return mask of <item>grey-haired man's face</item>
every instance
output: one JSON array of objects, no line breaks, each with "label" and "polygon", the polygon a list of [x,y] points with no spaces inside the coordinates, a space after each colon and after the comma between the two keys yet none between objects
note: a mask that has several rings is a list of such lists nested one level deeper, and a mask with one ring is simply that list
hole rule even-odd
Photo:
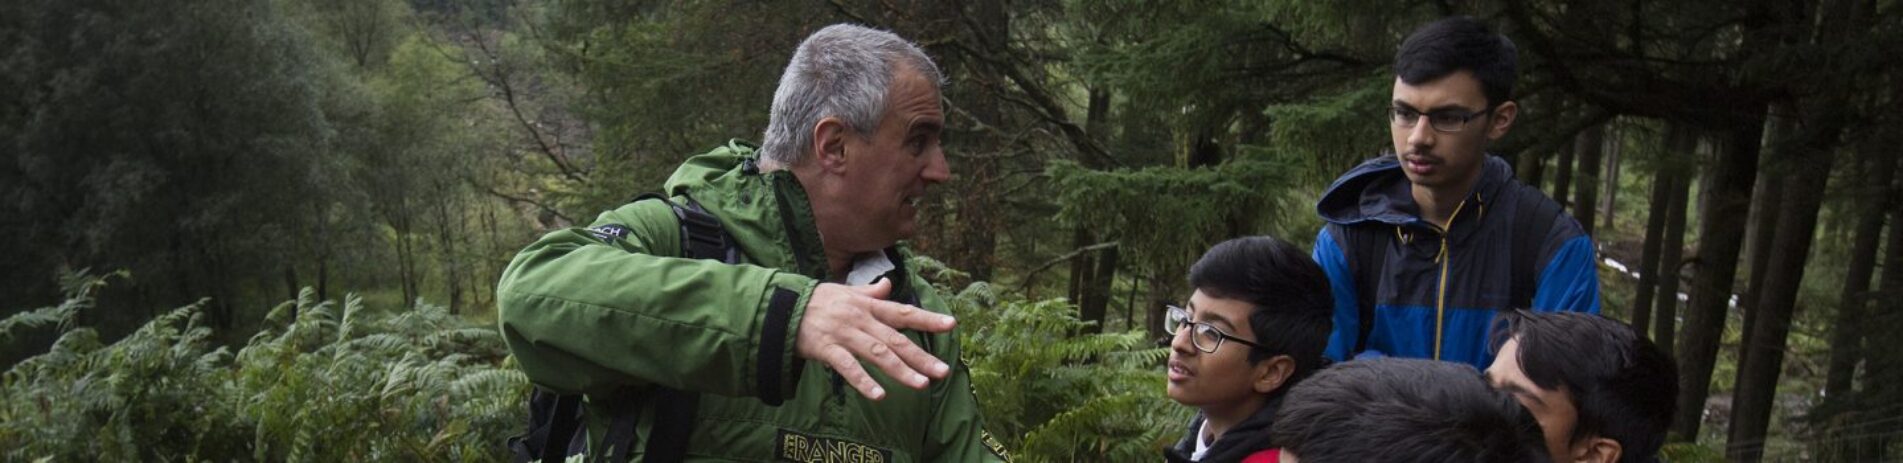
[{"label": "grey-haired man's face", "polygon": [[940,139],[944,123],[944,114],[937,85],[911,66],[895,66],[883,116],[869,134],[852,133],[846,136],[845,152],[850,168],[844,172],[845,179],[856,193],[845,199],[860,220],[859,226],[845,232],[876,250],[917,234],[918,202],[922,199],[928,187],[949,180],[951,173]]}]

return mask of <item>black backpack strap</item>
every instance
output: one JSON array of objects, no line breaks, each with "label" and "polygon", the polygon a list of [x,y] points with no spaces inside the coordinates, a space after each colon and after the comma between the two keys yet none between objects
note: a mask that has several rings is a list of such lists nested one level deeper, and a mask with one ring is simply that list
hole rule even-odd
[{"label": "black backpack strap", "polygon": [[[610,415],[608,428],[598,443],[601,451],[590,459],[618,462],[630,461],[642,410],[638,404],[650,404],[656,425],[652,426],[643,453],[643,462],[675,462],[684,460],[698,406],[699,393],[655,386],[644,390],[624,389],[613,394],[613,399],[601,403],[601,409]],[[580,430],[583,419],[582,394],[562,395],[536,387],[530,398],[530,430],[527,435],[512,437],[508,444],[517,462],[537,461],[553,462],[586,452],[587,440]],[[718,260],[730,264],[738,264],[740,255],[737,243],[715,217],[690,197],[686,197],[685,206],[657,193],[638,195],[633,201],[656,199],[669,205],[680,225],[682,258]]]},{"label": "black backpack strap", "polygon": [[671,203],[681,226],[682,231],[684,258],[716,260],[730,264],[739,264],[738,248],[717,218],[706,212],[698,202],[688,196],[685,207]]},{"label": "black backpack strap", "polygon": [[682,258],[716,260],[730,264],[739,264],[739,253],[737,244],[727,233],[717,218],[707,212],[699,203],[689,196],[683,196],[685,204],[679,203],[659,194],[649,193],[635,197],[635,201],[650,199],[659,200],[670,206],[680,225]]},{"label": "black backpack strap", "polygon": [[1356,291],[1356,302],[1358,311],[1359,329],[1354,348],[1344,360],[1352,359],[1354,355],[1366,351],[1375,321],[1375,309],[1381,274],[1387,259],[1387,232],[1391,228],[1382,224],[1370,224],[1354,227],[1330,224],[1331,234],[1336,237],[1345,255]]},{"label": "black backpack strap", "polygon": [[[693,431],[693,424],[698,407],[699,393],[667,388],[657,388],[651,402],[654,407],[654,421],[655,425],[651,427],[644,450],[643,462],[679,462],[685,460],[687,447]],[[617,462],[629,461],[624,457],[613,460]],[[628,431],[632,433],[632,425]]]},{"label": "black backpack strap", "polygon": [[563,395],[537,387],[531,391],[529,406],[529,434],[510,438],[508,444],[516,462],[541,461],[560,461],[569,454],[577,437],[580,424],[580,411],[581,395]]},{"label": "black backpack strap", "polygon": [[[650,396],[638,398],[652,405],[654,424],[650,429],[643,451],[643,462],[675,462],[685,460],[698,408],[700,393],[655,386]],[[740,262],[737,242],[727,233],[719,221],[690,196],[683,196],[684,202],[676,202],[657,194],[644,194],[635,199],[657,199],[669,205],[678,221],[681,235],[681,258],[716,260],[733,265]],[[639,417],[638,411],[615,413],[601,447],[613,450],[605,457],[614,462],[629,461]]]},{"label": "black backpack strap", "polygon": [[1536,268],[1543,246],[1556,223],[1561,210],[1557,202],[1549,200],[1542,195],[1522,191],[1518,194],[1519,198],[1511,241],[1511,290],[1508,304],[1510,309],[1533,309],[1532,302],[1537,292],[1537,278],[1542,269]]},{"label": "black backpack strap", "polygon": [[653,388],[624,387],[612,392],[611,399],[602,401],[600,408],[610,417],[609,425],[597,444],[598,451],[588,460],[599,462],[629,462],[637,428],[640,420],[642,404],[656,404]]}]

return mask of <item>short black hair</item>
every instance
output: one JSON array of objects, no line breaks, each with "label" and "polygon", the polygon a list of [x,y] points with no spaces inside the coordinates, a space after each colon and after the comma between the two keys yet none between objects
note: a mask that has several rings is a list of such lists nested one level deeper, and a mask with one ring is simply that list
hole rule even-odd
[{"label": "short black hair", "polygon": [[1577,412],[1577,422],[1570,438],[1574,441],[1589,436],[1599,436],[1619,442],[1622,448],[1621,462],[1649,461],[1662,447],[1676,410],[1678,379],[1675,361],[1658,346],[1625,323],[1599,315],[1573,312],[1535,313],[1517,310],[1502,313],[1491,345],[1495,352],[1507,339],[1519,339],[1518,364],[1528,379],[1542,389],[1568,391]]},{"label": "short black hair", "polygon": [[1461,70],[1471,71],[1481,84],[1489,108],[1511,100],[1517,76],[1517,48],[1510,39],[1493,31],[1485,24],[1469,16],[1453,16],[1434,21],[1417,29],[1404,40],[1395,57],[1394,74],[1407,84],[1418,85],[1442,78]]},{"label": "short black hair", "polygon": [[1263,235],[1230,239],[1212,247],[1190,268],[1188,284],[1210,296],[1247,302],[1253,306],[1249,324],[1261,349],[1251,349],[1250,362],[1259,362],[1277,355],[1288,355],[1295,361],[1296,371],[1290,378],[1298,380],[1321,368],[1325,361],[1324,354],[1332,327],[1333,301],[1327,276],[1308,254],[1288,243],[1270,236]]},{"label": "short black hair", "polygon": [[1304,462],[1547,462],[1550,458],[1537,420],[1512,397],[1490,387],[1473,367],[1465,364],[1418,359],[1378,358],[1341,363],[1326,369],[1293,388],[1277,413],[1271,433],[1271,443],[1291,452]]}]

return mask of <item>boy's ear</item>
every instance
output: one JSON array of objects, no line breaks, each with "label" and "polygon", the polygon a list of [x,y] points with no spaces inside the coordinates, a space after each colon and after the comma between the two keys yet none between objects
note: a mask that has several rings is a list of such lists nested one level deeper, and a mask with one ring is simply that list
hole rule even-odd
[{"label": "boy's ear", "polygon": [[1513,101],[1506,101],[1496,107],[1491,117],[1486,119],[1489,124],[1487,128],[1487,137],[1489,141],[1495,141],[1505,136],[1517,118],[1518,104]]},{"label": "boy's ear", "polygon": [[1296,367],[1294,360],[1289,355],[1278,355],[1254,364],[1253,371],[1255,380],[1252,385],[1255,392],[1262,394],[1269,394],[1282,387],[1293,374]]},{"label": "boy's ear", "polygon": [[1622,445],[1618,442],[1608,438],[1593,436],[1585,439],[1582,445],[1575,445],[1573,459],[1577,462],[1604,463],[1611,463],[1619,461],[1622,455]]}]

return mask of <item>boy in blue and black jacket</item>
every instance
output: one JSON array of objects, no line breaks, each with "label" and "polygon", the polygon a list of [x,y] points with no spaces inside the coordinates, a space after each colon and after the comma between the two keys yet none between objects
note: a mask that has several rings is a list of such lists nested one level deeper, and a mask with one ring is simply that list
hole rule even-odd
[{"label": "boy in blue and black jacket", "polygon": [[1316,242],[1312,256],[1328,275],[1335,297],[1334,326],[1326,353],[1336,361],[1375,351],[1381,355],[1454,361],[1484,368],[1493,360],[1487,344],[1490,325],[1499,309],[1524,308],[1539,311],[1599,312],[1598,282],[1594,244],[1579,224],[1543,193],[1514,179],[1508,163],[1485,152],[1487,145],[1508,133],[1519,106],[1511,98],[1516,61],[1514,44],[1472,18],[1454,17],[1427,24],[1408,37],[1396,55],[1393,96],[1388,113],[1394,152],[1361,164],[1335,181],[1316,205],[1326,224]]}]

